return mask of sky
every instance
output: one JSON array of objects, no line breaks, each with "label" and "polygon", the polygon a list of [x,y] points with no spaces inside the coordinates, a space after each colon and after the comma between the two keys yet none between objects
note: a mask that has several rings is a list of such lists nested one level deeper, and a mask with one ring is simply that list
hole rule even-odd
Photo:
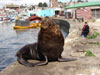
[{"label": "sky", "polygon": [[[45,2],[49,4],[49,0],[0,0],[0,7],[1,7],[5,4],[13,3],[16,4],[21,4],[19,5],[24,4],[38,4],[40,2]],[[57,1],[64,2],[69,1],[71,0],[59,0]],[[100,1],[100,0],[88,0],[91,1]],[[73,0],[71,1],[75,1],[77,0]]]},{"label": "sky", "polygon": [[0,0],[0,8],[2,8],[2,6],[6,5],[4,4],[8,4],[12,3],[21,5],[21,4],[25,5],[23,4],[38,4],[40,2],[44,2],[49,3],[49,0]]},{"label": "sky", "polygon": [[0,0],[0,3],[5,4],[9,3],[22,4],[26,4],[24,3],[29,4],[38,4],[40,2],[47,2],[48,4],[49,0]]}]

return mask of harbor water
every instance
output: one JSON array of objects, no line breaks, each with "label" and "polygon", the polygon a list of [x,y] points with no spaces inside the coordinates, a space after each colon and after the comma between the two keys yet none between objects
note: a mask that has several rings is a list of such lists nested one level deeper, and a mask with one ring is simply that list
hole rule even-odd
[{"label": "harbor water", "polygon": [[16,62],[16,56],[15,56],[17,51],[22,47],[27,44],[36,42],[37,41],[37,37],[39,29],[32,29],[18,30],[14,30],[13,27],[15,23],[8,22],[6,23],[0,23],[0,71],[4,69],[6,67],[13,63],[15,60]]}]

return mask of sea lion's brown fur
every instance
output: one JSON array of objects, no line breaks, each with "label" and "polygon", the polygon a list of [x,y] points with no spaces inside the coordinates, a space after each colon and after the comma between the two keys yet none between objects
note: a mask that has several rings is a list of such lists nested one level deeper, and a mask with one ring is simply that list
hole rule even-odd
[{"label": "sea lion's brown fur", "polygon": [[[61,54],[62,54],[64,42],[64,38],[59,28],[53,20],[49,18],[44,18],[41,22],[42,25],[39,32],[38,37],[38,42],[33,44],[30,44],[26,45],[19,50],[16,55],[17,57],[18,62],[26,66],[33,66],[40,65],[44,65],[48,63],[48,61],[53,61],[57,60],[59,61],[63,61],[61,58]],[[39,60],[41,61],[38,63],[31,63],[26,60],[28,60],[31,59]],[[42,61],[43,61],[45,62],[40,62]]]},{"label": "sea lion's brown fur", "polygon": [[46,56],[47,56],[48,60],[51,61],[57,60],[62,57],[61,56],[63,50],[64,42],[64,38],[58,26],[53,20],[54,19],[49,18],[45,18],[41,21],[41,25],[42,25],[38,35],[38,47],[37,45],[38,52]]}]

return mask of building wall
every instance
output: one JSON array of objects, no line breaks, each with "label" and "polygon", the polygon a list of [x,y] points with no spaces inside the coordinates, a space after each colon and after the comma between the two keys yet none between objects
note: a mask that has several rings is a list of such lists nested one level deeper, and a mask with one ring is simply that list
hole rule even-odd
[{"label": "building wall", "polygon": [[85,8],[77,9],[76,12],[76,18],[84,18],[82,19],[87,20],[91,19],[92,15],[92,12],[90,8],[88,7],[89,8]]},{"label": "building wall", "polygon": [[53,6],[51,4],[52,0],[49,0],[49,7]]},{"label": "building wall", "polygon": [[58,0],[53,0],[53,5],[52,3],[53,7],[57,7],[58,3]]},{"label": "building wall", "polygon": [[57,7],[58,5],[58,0],[49,0],[49,7]]}]

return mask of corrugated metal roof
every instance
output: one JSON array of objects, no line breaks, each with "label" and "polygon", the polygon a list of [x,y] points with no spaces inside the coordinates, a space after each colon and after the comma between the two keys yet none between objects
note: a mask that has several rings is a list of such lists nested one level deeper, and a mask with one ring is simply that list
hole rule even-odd
[{"label": "corrugated metal roof", "polygon": [[75,4],[68,6],[65,7],[65,9],[78,8],[86,7],[95,6],[100,6],[100,1],[95,1],[97,2],[91,2],[83,3]]}]

